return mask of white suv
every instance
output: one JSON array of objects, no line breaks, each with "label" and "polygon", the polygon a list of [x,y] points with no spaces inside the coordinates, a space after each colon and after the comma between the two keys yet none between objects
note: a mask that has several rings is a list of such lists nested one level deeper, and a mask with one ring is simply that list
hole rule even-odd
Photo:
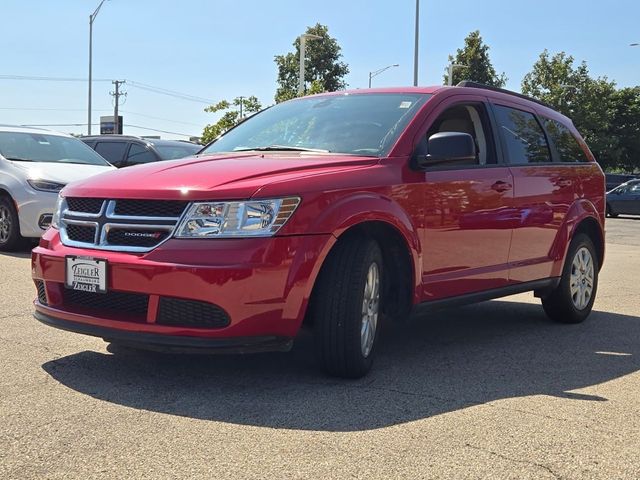
[{"label": "white suv", "polygon": [[68,135],[41,129],[0,125],[0,251],[10,250],[19,246],[24,238],[38,238],[50,224],[59,191],[68,183],[86,178],[115,168],[80,140]]}]

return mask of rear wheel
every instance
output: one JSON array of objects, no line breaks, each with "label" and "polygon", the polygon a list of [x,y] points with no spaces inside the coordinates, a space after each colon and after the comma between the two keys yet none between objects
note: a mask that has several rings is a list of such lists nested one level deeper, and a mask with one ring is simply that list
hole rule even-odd
[{"label": "rear wheel", "polygon": [[19,227],[19,221],[17,212],[14,204],[11,198],[7,196],[2,196],[0,199],[0,251],[9,251],[19,247],[22,243],[24,239],[20,234]]},{"label": "rear wheel", "polygon": [[616,213],[614,213],[610,205],[608,203],[606,206],[606,215],[613,218],[617,217],[619,215]]},{"label": "rear wheel", "polygon": [[343,239],[336,245],[323,266],[316,285],[310,307],[310,314],[314,325],[318,355],[323,369],[332,375],[348,378],[358,378],[363,376],[370,370],[375,353],[379,328],[381,292],[384,278],[382,253],[377,243],[371,239],[352,237]]},{"label": "rear wheel", "polygon": [[564,323],[580,323],[588,316],[592,309],[597,290],[599,266],[594,245],[590,238],[584,234],[577,234],[571,242],[560,282],[553,292],[548,296],[542,299],[542,305],[547,315],[553,320]]}]

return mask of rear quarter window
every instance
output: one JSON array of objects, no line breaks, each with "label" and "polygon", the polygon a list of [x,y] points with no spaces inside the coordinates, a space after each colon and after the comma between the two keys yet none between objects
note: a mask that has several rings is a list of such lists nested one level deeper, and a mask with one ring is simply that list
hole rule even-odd
[{"label": "rear quarter window", "polygon": [[557,121],[543,117],[543,121],[548,134],[557,151],[561,162],[587,162],[588,158],[575,137],[568,127]]}]

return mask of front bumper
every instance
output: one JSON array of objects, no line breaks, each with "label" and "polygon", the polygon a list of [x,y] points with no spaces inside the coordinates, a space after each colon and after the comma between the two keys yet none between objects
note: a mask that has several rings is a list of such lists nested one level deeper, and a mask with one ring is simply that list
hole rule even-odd
[{"label": "front bumper", "polygon": [[39,221],[43,215],[53,215],[58,194],[46,192],[26,192],[23,197],[16,198],[20,228],[20,232],[23,237],[31,237],[35,238],[39,237],[44,233],[45,229],[40,227]]},{"label": "front bumper", "polygon": [[[188,349],[257,351],[286,349],[301,325],[312,288],[322,262],[335,241],[333,235],[320,235],[243,239],[187,240],[172,239],[145,255],[73,248],[62,245],[57,231],[49,229],[32,252],[32,277],[42,290],[35,302],[36,318],[51,326],[125,343]],[[106,259],[108,263],[108,291],[123,294],[143,295],[147,299],[144,312],[132,313],[100,301],[79,306],[68,301],[69,291],[64,288],[66,255],[82,255]],[[229,316],[229,324],[220,328],[204,328],[191,322],[186,311],[184,324],[160,324],[158,310],[163,298],[203,302],[217,306]]]}]

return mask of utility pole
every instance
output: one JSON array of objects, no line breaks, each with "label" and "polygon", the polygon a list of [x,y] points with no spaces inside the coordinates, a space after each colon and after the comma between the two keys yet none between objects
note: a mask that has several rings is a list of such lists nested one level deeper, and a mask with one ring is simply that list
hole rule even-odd
[{"label": "utility pole", "polygon": [[305,91],[305,68],[306,46],[306,40],[320,40],[324,37],[318,35],[305,33],[299,36],[299,75],[298,96],[304,95]]},{"label": "utility pole", "polygon": [[238,97],[239,101],[239,120],[241,121],[243,117],[243,101],[245,97],[241,96]]},{"label": "utility pole", "polygon": [[111,95],[114,96],[114,134],[122,133],[121,131],[120,133],[118,113],[119,103],[119,98],[122,96],[127,96],[126,92],[120,92],[119,89],[120,85],[124,84],[125,80],[121,81],[116,80],[112,82],[115,86],[114,92],[111,92]]},{"label": "utility pole", "polygon": [[416,86],[418,85],[418,67],[419,35],[419,0],[416,0],[415,26],[414,55],[414,78],[413,85]]},{"label": "utility pole", "polygon": [[87,128],[88,135],[91,135],[92,109],[92,33],[93,23],[101,8],[105,0],[102,0],[98,6],[94,11],[89,17],[89,66],[88,89],[88,123]]}]

